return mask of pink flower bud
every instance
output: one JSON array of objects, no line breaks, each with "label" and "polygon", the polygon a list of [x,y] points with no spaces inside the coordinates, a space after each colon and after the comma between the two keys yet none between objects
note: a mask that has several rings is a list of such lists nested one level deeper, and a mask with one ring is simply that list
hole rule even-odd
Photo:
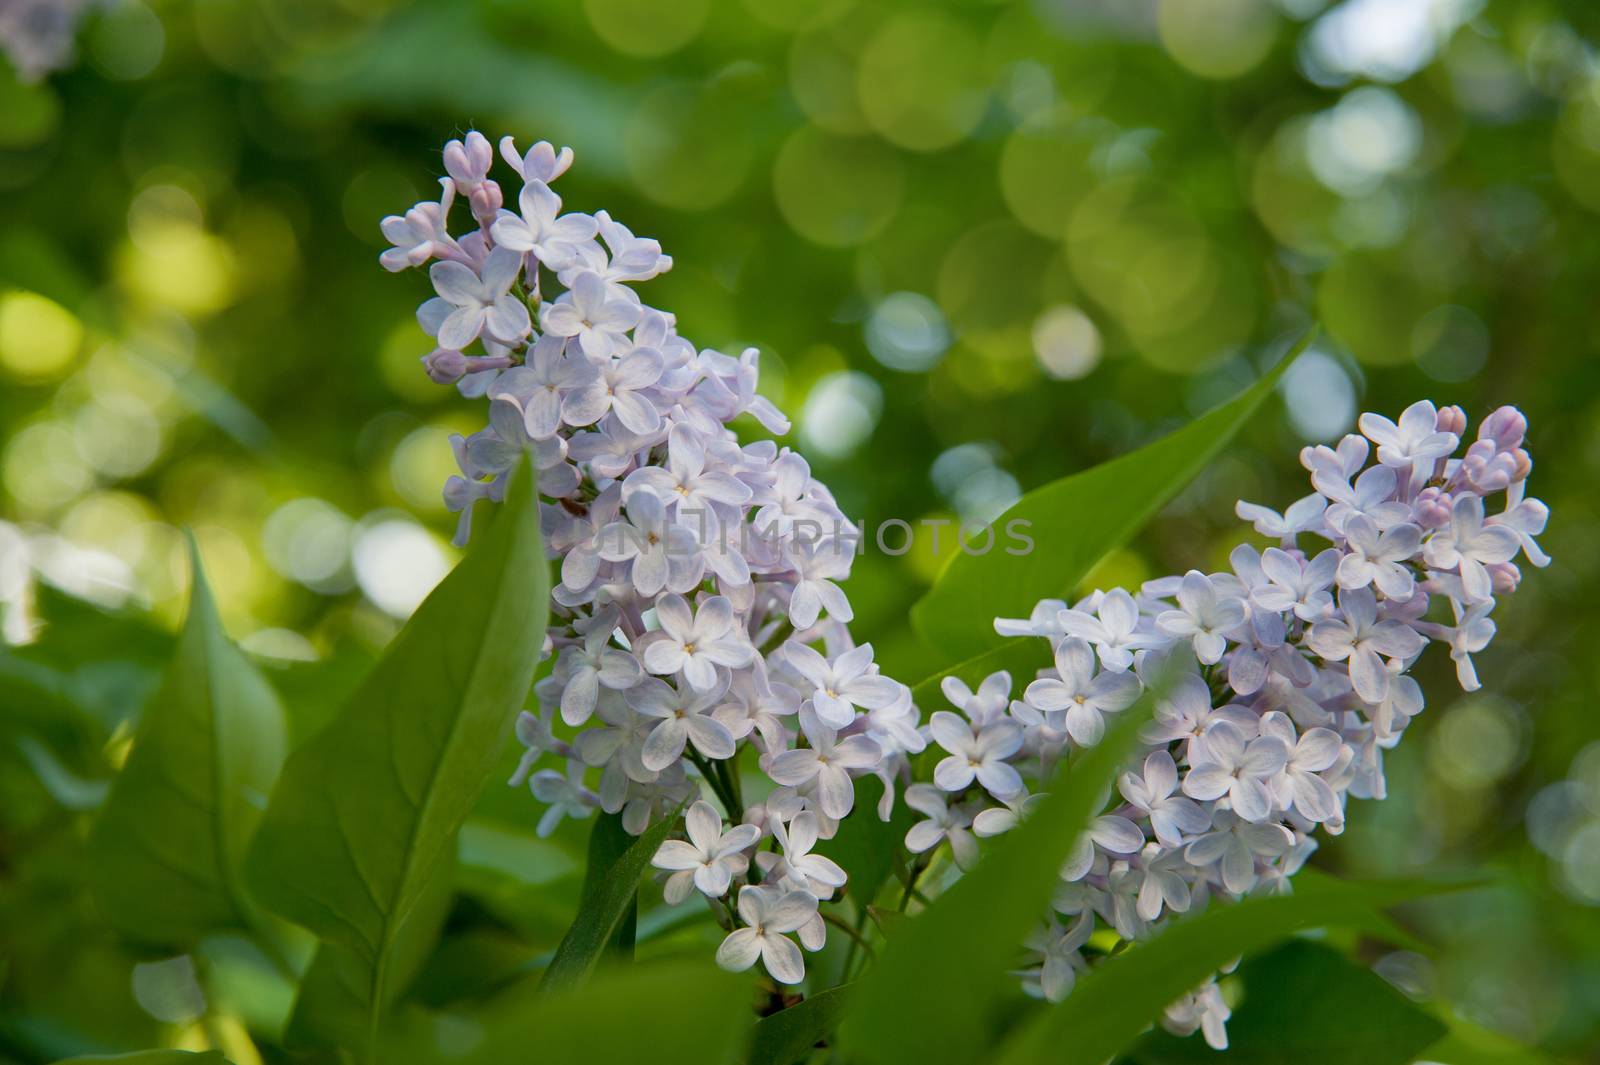
[{"label": "pink flower bud", "polygon": [[478,131],[472,131],[467,134],[465,142],[458,140],[449,141],[443,152],[444,165],[458,190],[469,195],[484,181],[493,162],[493,150],[487,139]]},{"label": "pink flower bud", "polygon": [[1509,451],[1520,446],[1525,437],[1527,426],[1526,418],[1517,408],[1510,406],[1502,406],[1485,418],[1480,426],[1478,437],[1479,441],[1492,441],[1498,451]]},{"label": "pink flower bud", "polygon": [[458,351],[443,348],[439,348],[421,359],[430,379],[438,384],[453,384],[469,371],[468,360]]},{"label": "pink flower bud", "polygon": [[1431,486],[1423,489],[1418,495],[1413,505],[1413,517],[1417,524],[1426,529],[1439,528],[1449,524],[1453,502],[1451,495],[1436,487]]},{"label": "pink flower bud", "polygon": [[1467,417],[1461,407],[1452,405],[1440,409],[1437,413],[1436,427],[1438,431],[1451,433],[1460,436],[1465,432],[1467,425]]},{"label": "pink flower bud", "polygon": [[1515,592],[1521,581],[1521,571],[1512,561],[1485,566],[1491,578],[1494,595],[1506,595]]},{"label": "pink flower bud", "polygon": [[1515,470],[1512,480],[1512,484],[1526,479],[1531,472],[1532,466],[1531,455],[1524,449],[1517,447],[1510,454],[1515,466]]}]

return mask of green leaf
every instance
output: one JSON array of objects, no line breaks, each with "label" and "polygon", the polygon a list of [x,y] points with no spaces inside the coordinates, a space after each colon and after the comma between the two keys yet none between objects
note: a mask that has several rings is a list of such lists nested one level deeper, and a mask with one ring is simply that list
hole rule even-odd
[{"label": "green leaf", "polygon": [[822,852],[841,866],[849,876],[844,890],[861,906],[870,904],[892,872],[897,855],[903,848],[903,839],[915,820],[914,813],[902,802],[897,802],[889,821],[880,820],[876,809],[883,792],[883,783],[876,776],[866,776],[856,781],[855,796],[857,816],[843,819],[834,838],[825,844]]},{"label": "green leaf", "polygon": [[[438,1013],[415,1015],[409,1030],[397,1029],[387,1044],[391,1051],[383,1060],[416,1065],[506,1065],[510,1063],[648,1063],[652,1065],[730,1065],[737,1060],[750,1032],[751,982],[748,975],[724,973],[706,960],[635,964],[601,971],[586,985],[550,993],[526,981],[496,997],[488,1006],[468,1014]],[[437,1050],[442,1032],[459,1033],[449,1050]]]},{"label": "green leaf", "polygon": [[856,984],[855,1002],[839,1033],[853,1060],[878,1065],[976,1061],[988,1047],[991,1015],[1015,982],[1007,972],[1027,932],[1045,913],[1058,881],[1058,870],[1081,831],[1103,807],[1107,788],[1135,744],[1137,731],[1150,714],[1155,699],[1148,693],[1133,707],[1121,714],[1100,743],[1058,771],[1046,798],[1025,822],[999,839],[982,861],[919,915],[903,922],[875,965]]},{"label": "green leaf", "polygon": [[1080,980],[1066,1001],[1044,1012],[1008,1039],[995,1059],[1005,1065],[1071,1065],[1098,1065],[1128,1047],[1170,1004],[1228,963],[1305,929],[1367,923],[1376,909],[1472,885],[1419,881],[1352,883],[1329,880],[1286,895],[1254,897],[1232,905],[1215,904],[1203,913],[1176,922],[1151,939],[1099,964]]},{"label": "green leaf", "polygon": [[189,614],[165,678],[145,710],[128,761],[114,780],[93,834],[95,894],[102,910],[121,931],[136,939],[180,948],[219,928],[252,925],[258,919],[240,875],[243,859],[285,755],[285,715],[271,687],[225,635],[197,553],[191,540],[193,575]]},{"label": "green leaf", "polygon": [[158,1049],[115,1055],[89,1055],[60,1060],[54,1065],[92,1065],[96,1063],[119,1063],[123,1065],[229,1065],[228,1059],[219,1051],[192,1052],[168,1049]]},{"label": "green leaf", "polygon": [[486,784],[532,681],[548,617],[548,577],[531,471],[525,466],[514,480],[506,502],[478,544],[423,603],[334,721],[290,756],[249,856],[248,873],[263,903],[349,951],[365,965],[375,1031],[401,930],[426,893],[435,871],[454,851],[456,832]]},{"label": "green leaf", "polygon": [[1447,1019],[1448,1034],[1427,1048],[1419,1057],[1423,1060],[1449,1065],[1552,1065],[1554,1059],[1542,1052],[1525,1046],[1508,1037],[1481,1027],[1458,1017],[1452,1016]]},{"label": "green leaf", "polygon": [[1026,521],[1034,546],[1027,553],[1011,554],[1000,548],[981,555],[953,554],[932,588],[912,608],[913,623],[928,642],[952,655],[972,656],[994,646],[999,639],[991,627],[995,617],[1026,617],[1041,597],[1069,597],[1102,556],[1126,542],[1207,466],[1262,403],[1286,369],[1313,339],[1314,330],[1307,330],[1267,374],[1239,396],[1172,433],[1136,451],[1029,492],[993,523],[1004,530],[1014,521]]},{"label": "green leaf", "polygon": [[[367,1036],[371,1017],[381,1006],[375,1002],[370,968],[361,956],[337,942],[322,942],[302,979],[285,1034],[285,1042],[292,1047],[360,1047]],[[431,884],[398,930],[381,1001],[395,1002],[415,978],[437,942],[454,897],[454,862],[448,859],[436,867]]]},{"label": "green leaf", "polygon": [[[1228,1065],[1274,1065],[1286,1061],[1315,1061],[1322,1065],[1405,1065],[1446,1033],[1445,1025],[1419,1007],[1369,969],[1318,943],[1298,938],[1246,964],[1239,970],[1245,997],[1228,1022]],[[1197,1034],[1184,1039],[1159,1031],[1146,1037],[1128,1056],[1141,1065],[1212,1065],[1218,1056]]]},{"label": "green leaf", "polygon": [[838,1025],[854,986],[846,984],[834,987],[811,995],[801,1002],[763,1018],[755,1025],[748,1061],[749,1065],[792,1065],[805,1059],[816,1045],[826,1039]]},{"label": "green leaf", "polygon": [[[553,991],[578,986],[587,980],[604,954],[618,950],[617,938],[635,910],[638,883],[661,844],[678,825],[677,811],[671,813],[633,840],[621,830],[620,820],[601,816],[591,834],[590,861],[586,873],[577,914],[545,972],[542,986]],[[627,950],[631,955],[631,933]]]}]

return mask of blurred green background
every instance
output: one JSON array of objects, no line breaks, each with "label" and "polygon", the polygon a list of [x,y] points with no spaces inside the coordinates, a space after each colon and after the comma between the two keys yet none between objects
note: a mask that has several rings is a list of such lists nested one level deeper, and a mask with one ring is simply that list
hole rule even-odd
[{"label": "blurred green background", "polygon": [[[1594,337],[1600,309],[1600,10],[1585,0],[1018,0],[614,0],[430,3],[395,0],[0,0],[0,412],[0,608],[11,650],[0,650],[0,1062],[165,1041],[230,1048],[282,1021],[287,992],[240,943],[217,942],[199,960],[217,1002],[197,1021],[188,968],[151,962],[105,929],[84,889],[85,830],[183,610],[188,581],[179,528],[196,531],[232,634],[266,664],[308,733],[455,557],[439,489],[452,467],[446,436],[482,425],[481,407],[427,381],[416,360],[432,346],[412,318],[427,281],[380,270],[378,219],[437,194],[438,147],[469,128],[574,147],[578,163],[559,186],[570,210],[602,209],[664,244],[676,267],[640,291],[703,347],[761,347],[764,391],[796,420],[794,439],[851,515],[991,518],[1027,489],[1138,446],[1244,387],[1270,340],[1315,318],[1326,331],[1250,431],[1097,580],[1120,584],[1222,561],[1247,530],[1231,514],[1238,497],[1281,507],[1308,491],[1297,448],[1351,431],[1359,410],[1396,411],[1421,396],[1482,414],[1510,402],[1531,416],[1532,490],[1555,512],[1545,544],[1557,560],[1496,612],[1502,636],[1480,662],[1485,691],[1464,697],[1438,650],[1420,668],[1431,706],[1388,760],[1390,799],[1356,804],[1346,836],[1326,843],[1314,864],[1343,876],[1493,870],[1500,886],[1421,910],[1419,930],[1438,950],[1369,957],[1400,986],[1562,1058],[1600,1056],[1600,715],[1596,715],[1600,435]],[[532,798],[494,788],[463,846],[465,892],[443,949],[474,936],[502,946],[507,966],[558,939],[577,874],[583,826],[536,844]],[[861,637],[907,682],[935,667],[904,620],[939,563],[924,552],[866,556],[849,585]]]}]

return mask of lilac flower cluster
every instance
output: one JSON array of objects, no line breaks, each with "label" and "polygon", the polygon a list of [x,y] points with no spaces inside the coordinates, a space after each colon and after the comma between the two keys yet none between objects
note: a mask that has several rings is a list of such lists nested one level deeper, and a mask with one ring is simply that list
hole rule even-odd
[{"label": "lilac flower cluster", "polygon": [[[1383,756],[1423,707],[1423,692],[1407,672],[1431,640],[1447,646],[1465,690],[1480,686],[1471,658],[1493,639],[1495,598],[1519,586],[1518,554],[1539,567],[1550,562],[1534,540],[1547,523],[1547,507],[1524,494],[1531,461],[1523,446],[1527,421],[1512,407],[1495,410],[1458,458],[1467,417],[1424,401],[1408,407],[1397,422],[1369,413],[1335,448],[1311,447],[1300,454],[1315,490],[1282,513],[1241,501],[1237,513],[1277,546],[1234,548],[1227,573],[1189,573],[1148,582],[1137,591],[1098,591],[1078,603],[1043,600],[1028,619],[997,619],[998,633],[1048,639],[1055,664],[1014,694],[1011,676],[996,672],[974,691],[950,677],[943,692],[960,713],[934,712],[927,728],[944,753],[930,783],[909,786],[904,799],[926,817],[907,833],[906,848],[923,855],[946,842],[957,867],[968,868],[979,856],[979,840],[1012,828],[1065,755],[1101,740],[1109,718],[1131,707],[1157,672],[1177,667],[1179,677],[1160,697],[1136,762],[1119,777],[1116,803],[1096,819],[1063,868],[1051,915],[1028,941],[1027,989],[1052,1001],[1065,997],[1089,962],[1084,947],[1102,924],[1126,941],[1147,937],[1167,916],[1196,911],[1212,898],[1289,890],[1289,879],[1316,847],[1315,831],[1342,832],[1349,798],[1384,798]],[[1181,1035],[1200,1029],[1212,1046],[1226,1046],[1227,1006],[1213,980],[1169,1008],[1163,1024]],[[1499,513],[1486,514],[1485,499],[1500,495]]]},{"label": "lilac flower cluster", "polygon": [[[746,413],[776,435],[789,430],[783,414],[757,393],[758,355],[752,348],[736,358],[699,348],[677,333],[673,316],[643,304],[633,288],[672,265],[656,241],[636,236],[606,214],[566,212],[552,185],[571,166],[572,152],[541,141],[523,154],[505,137],[499,154],[520,180],[513,211],[492,172],[496,153],[476,132],[445,146],[442,196],[381,223],[392,245],[380,260],[392,272],[427,264],[436,295],[420,306],[417,319],[439,346],[422,360],[429,376],[489,405],[486,428],[452,442],[461,472],[444,489],[464,544],[475,502],[502,499],[509,473],[530,455],[538,472],[543,531],[561,578],[552,591],[551,674],[535,686],[541,712],[522,714],[516,732],[527,751],[513,779],[549,806],[538,829],[548,834],[563,817],[617,812],[631,834],[708,792],[742,823],[728,829],[711,803],[694,800],[685,817],[685,839],[669,840],[656,856],[669,902],[706,897],[729,933],[718,960],[740,970],[761,960],[774,979],[795,984],[805,975],[800,948],[820,950],[826,933],[817,907],[846,883],[843,869],[813,850],[854,809],[856,778],[877,773],[885,785],[878,816],[887,817],[908,757],[925,747],[909,688],[879,673],[871,646],[852,643],[850,603],[838,583],[848,576],[859,535],[801,456],[768,440],[742,445],[727,423]],[[745,805],[736,758],[747,745],[772,786],[760,801]],[[472,228],[452,235],[449,218],[463,200]],[[545,754],[565,761],[566,771],[533,766]]]}]

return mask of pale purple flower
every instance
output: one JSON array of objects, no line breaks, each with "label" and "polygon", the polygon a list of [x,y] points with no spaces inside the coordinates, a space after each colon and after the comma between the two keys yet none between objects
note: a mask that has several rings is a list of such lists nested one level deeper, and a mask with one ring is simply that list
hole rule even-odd
[{"label": "pale purple flower", "polygon": [[1003,716],[1007,710],[1012,683],[1010,672],[998,671],[986,677],[975,692],[960,678],[952,675],[943,678],[940,685],[942,694],[976,726],[980,727]]},{"label": "pale purple flower", "polygon": [[1023,729],[1014,721],[1002,718],[992,722],[975,731],[963,718],[947,711],[937,711],[931,717],[929,723],[933,738],[950,755],[938,763],[934,771],[934,782],[946,792],[961,792],[975,781],[993,796],[1003,798],[1020,792],[1024,786],[1019,773],[1007,760],[1022,747]]},{"label": "pale purple flower", "polygon": [[1358,515],[1366,517],[1380,530],[1411,520],[1412,512],[1408,505],[1394,499],[1398,478],[1394,469],[1387,466],[1374,466],[1362,472],[1352,486],[1347,477],[1338,476],[1327,470],[1319,470],[1313,477],[1313,485],[1332,502],[1326,513],[1328,525],[1336,532],[1342,533],[1351,518]]},{"label": "pale purple flower", "polygon": [[594,366],[585,359],[569,357],[563,352],[564,344],[559,338],[544,336],[534,343],[523,366],[511,368],[500,375],[487,391],[491,398],[507,398],[514,402],[522,413],[527,435],[536,440],[553,436],[562,425],[563,399],[577,389],[591,385],[599,375]]},{"label": "pale purple flower", "polygon": [[1269,548],[1261,555],[1261,568],[1269,582],[1251,590],[1251,600],[1256,606],[1275,613],[1291,612],[1302,621],[1316,621],[1332,607],[1332,596],[1328,590],[1334,582],[1341,556],[1337,549],[1329,548],[1308,561],[1276,548]]},{"label": "pale purple flower", "polygon": [[1339,759],[1342,743],[1338,734],[1327,728],[1310,728],[1297,737],[1293,726],[1285,714],[1272,712],[1263,716],[1261,727],[1263,736],[1277,738],[1288,750],[1282,772],[1271,782],[1276,804],[1283,809],[1292,808],[1309,821],[1320,823],[1336,819],[1342,811],[1333,788],[1321,774],[1334,766]]},{"label": "pale purple flower", "polygon": [[1319,532],[1323,527],[1323,515],[1328,502],[1320,494],[1312,494],[1297,501],[1281,514],[1267,507],[1240,500],[1236,503],[1235,512],[1240,519],[1252,522],[1255,530],[1265,536],[1275,537],[1292,546],[1298,534],[1306,532]]},{"label": "pale purple flower", "polygon": [[1141,730],[1141,738],[1150,743],[1184,742],[1182,756],[1193,762],[1205,759],[1212,731],[1220,725],[1230,725],[1244,735],[1253,737],[1257,732],[1256,715],[1245,707],[1234,705],[1215,707],[1209,689],[1201,678],[1193,674],[1184,674],[1174,681],[1168,693],[1157,702],[1153,720]]},{"label": "pale purple flower", "polygon": [[1449,528],[1434,533],[1424,546],[1424,557],[1428,565],[1443,570],[1458,569],[1465,594],[1471,602],[1483,602],[1491,597],[1493,589],[1486,566],[1509,561],[1523,545],[1517,531],[1505,524],[1485,524],[1483,500],[1480,496],[1464,493],[1455,497]]},{"label": "pale purple flower", "polygon": [[511,251],[498,248],[488,254],[480,273],[459,262],[451,261],[436,262],[430,269],[430,278],[439,296],[425,302],[418,310],[418,323],[445,348],[460,351],[482,334],[507,344],[519,343],[531,327],[527,305],[509,292],[521,269],[521,256]]},{"label": "pale purple flower", "polygon": [[1131,595],[1119,587],[1101,596],[1095,614],[1073,609],[1062,610],[1058,617],[1058,623],[1065,634],[1084,639],[1095,646],[1105,667],[1120,673],[1132,665],[1134,651],[1159,645],[1160,640],[1148,634],[1139,632],[1139,610]]},{"label": "pale purple flower", "polygon": [[741,824],[724,831],[721,817],[710,804],[700,800],[691,806],[684,817],[687,840],[670,839],[663,842],[651,860],[653,867],[671,872],[663,889],[668,904],[676,904],[687,898],[691,890],[698,890],[708,898],[720,898],[727,893],[733,877],[744,872],[748,864],[744,851],[759,840],[760,831],[755,825]]},{"label": "pale purple flower", "polygon": [[1516,481],[1506,491],[1505,509],[1503,513],[1489,517],[1486,521],[1489,525],[1505,526],[1517,534],[1523,551],[1530,563],[1541,568],[1548,566],[1552,560],[1539,546],[1534,538],[1544,532],[1548,519],[1548,507],[1539,499],[1525,498],[1526,481]]},{"label": "pale purple flower", "polygon": [[585,355],[595,361],[607,359],[624,343],[624,334],[638,322],[641,313],[637,303],[611,297],[604,279],[592,271],[584,270],[573,279],[570,290],[553,303],[543,305],[540,310],[540,326],[546,332],[565,337],[576,337]]},{"label": "pale purple flower", "polygon": [[772,977],[780,983],[792,985],[804,980],[804,962],[800,949],[784,936],[798,931],[817,914],[817,899],[804,891],[793,891],[780,895],[776,891],[760,886],[746,886],[740,889],[737,905],[738,914],[746,926],[735,930],[726,937],[716,953],[717,964],[728,971],[746,971],[759,959]]},{"label": "pale purple flower", "polygon": [[596,220],[587,214],[575,213],[560,216],[561,200],[545,181],[535,178],[526,182],[519,195],[520,214],[501,210],[492,224],[491,233],[497,245],[519,253],[530,253],[552,270],[562,270],[578,258],[580,246],[596,235]]},{"label": "pale purple flower", "polygon": [[1416,554],[1421,542],[1421,529],[1408,523],[1394,525],[1380,533],[1375,523],[1364,514],[1354,514],[1345,522],[1344,531],[1349,551],[1339,562],[1337,577],[1340,587],[1353,590],[1373,585],[1388,598],[1404,601],[1410,598],[1414,589],[1414,577],[1407,565]]},{"label": "pale purple flower", "polygon": [[1234,811],[1246,821],[1258,822],[1267,818],[1274,808],[1273,797],[1267,783],[1283,770],[1288,756],[1288,750],[1282,740],[1269,735],[1250,739],[1229,724],[1220,724],[1208,735],[1204,757],[1196,761],[1184,778],[1182,787],[1185,794],[1200,800],[1214,800],[1227,796]]},{"label": "pale purple flower", "polygon": [[805,891],[820,901],[830,899],[838,888],[843,887],[847,879],[845,871],[834,861],[812,851],[819,839],[818,818],[812,811],[802,811],[794,816],[786,828],[781,820],[773,820],[770,826],[774,836],[782,850],[782,855],[767,851],[757,853],[756,861],[763,874],[763,879],[779,879],[786,888]]},{"label": "pale purple flower", "polygon": [[1220,863],[1224,888],[1236,895],[1244,895],[1255,886],[1258,879],[1257,858],[1274,858],[1284,853],[1294,841],[1291,833],[1281,825],[1272,822],[1252,823],[1224,810],[1216,813],[1214,830],[1185,845],[1184,857],[1198,867]]},{"label": "pale purple flower", "polygon": [[1076,840],[1060,871],[1060,878],[1069,882],[1079,880],[1093,868],[1097,848],[1112,854],[1125,855],[1137,853],[1144,845],[1145,839],[1139,826],[1127,818],[1117,815],[1103,815],[1093,819]]},{"label": "pale purple flower", "polygon": [[441,179],[442,193],[439,202],[424,201],[417,203],[402,216],[390,215],[381,220],[380,226],[383,236],[395,246],[380,254],[380,263],[387,271],[396,272],[419,265],[436,256],[464,257],[455,241],[448,233],[445,222],[455,195],[454,181]]},{"label": "pale purple flower", "polygon": [[583,644],[566,647],[557,660],[554,674],[563,686],[560,703],[562,718],[568,725],[577,726],[586,722],[594,711],[601,686],[613,690],[625,690],[639,683],[643,676],[639,663],[631,654],[610,646],[611,629],[597,627],[585,636]]},{"label": "pale purple flower", "polygon": [[1388,690],[1390,675],[1379,655],[1408,659],[1421,651],[1426,641],[1410,626],[1393,618],[1378,622],[1375,596],[1370,588],[1354,590],[1341,590],[1339,597],[1340,616],[1320,620],[1311,627],[1307,635],[1307,642],[1316,653],[1331,661],[1349,661],[1350,678],[1357,695],[1370,704],[1381,702]]},{"label": "pale purple flower", "polygon": [[642,753],[642,762],[646,768],[660,772],[683,756],[686,745],[691,744],[700,755],[710,759],[730,759],[735,753],[734,740],[726,727],[709,713],[720,699],[725,689],[715,688],[708,692],[696,690],[686,684],[677,688],[653,678],[647,678],[626,692],[627,702],[639,713],[659,720],[646,740]]},{"label": "pale purple flower", "polygon": [[679,520],[687,524],[692,520],[705,521],[703,515],[713,511],[717,504],[734,507],[747,502],[752,495],[750,487],[731,474],[715,467],[709,458],[704,444],[695,431],[678,424],[669,433],[667,465],[642,467],[629,475],[625,483],[628,493],[642,487],[651,491],[676,510]]},{"label": "pale purple flower", "polygon": [[830,541],[824,544],[809,545],[797,544],[785,549],[785,557],[793,567],[798,577],[790,597],[789,618],[796,630],[805,630],[815,625],[823,612],[836,621],[847,623],[853,619],[853,611],[845,594],[836,582],[849,576],[852,559],[849,549],[839,541]]},{"label": "pale purple flower", "polygon": [[800,786],[815,782],[821,812],[832,818],[842,818],[848,815],[854,804],[854,791],[849,769],[867,770],[876,766],[883,754],[874,741],[864,735],[853,735],[839,741],[836,731],[823,723],[809,707],[803,706],[800,712],[801,729],[810,746],[782,752],[773,757],[767,767],[768,775],[779,785]]},{"label": "pale purple flower", "polygon": [[1176,594],[1180,609],[1164,611],[1156,619],[1157,628],[1161,633],[1175,638],[1192,640],[1197,657],[1202,664],[1214,664],[1220,660],[1228,645],[1225,634],[1239,627],[1246,619],[1247,609],[1242,599],[1221,593],[1211,579],[1198,571],[1191,570],[1184,576]]},{"label": "pale purple flower", "polygon": [[609,410],[628,431],[637,435],[653,435],[660,427],[660,413],[647,395],[641,394],[656,383],[661,374],[662,360],[658,351],[640,347],[617,359],[589,356],[597,371],[596,376],[568,393],[561,403],[561,419],[570,425],[583,426],[597,423]]},{"label": "pale purple flower", "polygon": [[948,839],[957,866],[964,870],[974,867],[979,859],[978,846],[972,830],[974,815],[968,803],[949,805],[945,793],[932,784],[913,784],[904,791],[906,805],[924,815],[925,819],[914,824],[907,832],[904,841],[907,850],[914,854],[922,854]]},{"label": "pale purple flower", "polygon": [[857,707],[868,710],[887,708],[899,695],[900,687],[896,682],[871,671],[873,653],[872,644],[863,644],[841,654],[831,662],[817,651],[801,643],[790,641],[784,645],[783,654],[787,663],[811,685],[811,690],[802,692],[811,701],[818,719],[831,729],[843,729],[853,722]]},{"label": "pale purple flower", "polygon": [[1064,728],[1079,746],[1091,746],[1099,742],[1105,732],[1104,714],[1124,711],[1138,699],[1141,690],[1137,678],[1127,672],[1097,671],[1094,655],[1086,641],[1068,636],[1056,645],[1054,658],[1057,677],[1036,680],[1029,684],[1024,695],[1025,702],[1045,712],[1052,727]]},{"label": "pale purple flower", "polygon": [[1176,766],[1170,754],[1164,748],[1150,753],[1144,761],[1141,774],[1123,773],[1119,779],[1119,789],[1123,797],[1144,817],[1148,817],[1157,840],[1165,847],[1180,847],[1187,837],[1206,831],[1210,826],[1210,816],[1193,800],[1177,793],[1179,781]]},{"label": "pale purple flower", "polygon": [[695,611],[682,596],[669,594],[657,599],[656,610],[661,629],[644,640],[641,656],[644,667],[652,673],[660,675],[681,674],[692,689],[702,692],[711,690],[718,685],[718,667],[734,668],[747,665],[757,654],[739,625],[732,605],[726,597],[716,596],[705,599]]},{"label": "pale purple flower", "polygon": [[609,523],[600,530],[598,556],[607,562],[631,562],[631,580],[639,595],[653,597],[666,588],[680,592],[687,591],[699,582],[698,567],[690,568],[689,561],[698,561],[698,544],[690,530],[668,521],[661,501],[650,492],[638,492],[628,498],[624,504],[628,521]]},{"label": "pale purple flower", "polygon": [[1379,462],[1389,467],[1430,469],[1435,460],[1446,457],[1456,450],[1460,440],[1456,434],[1438,431],[1438,413],[1433,403],[1423,400],[1408,406],[1397,423],[1375,413],[1364,413],[1358,421],[1361,432],[1378,446],[1377,455]]}]

